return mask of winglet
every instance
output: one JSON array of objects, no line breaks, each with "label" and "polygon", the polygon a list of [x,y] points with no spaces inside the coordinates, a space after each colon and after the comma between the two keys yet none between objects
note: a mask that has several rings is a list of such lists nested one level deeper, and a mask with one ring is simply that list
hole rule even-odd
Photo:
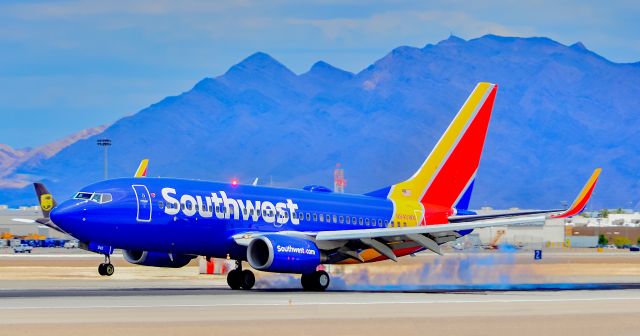
[{"label": "winglet", "polygon": [[602,168],[597,168],[593,173],[577,197],[569,208],[560,214],[551,216],[551,218],[565,218],[573,216],[578,214],[584,210],[592,194],[600,174]]},{"label": "winglet", "polygon": [[147,159],[143,159],[140,163],[139,167],[138,168],[135,173],[134,177],[138,178],[141,177],[146,177],[147,171],[148,162],[149,160]]}]

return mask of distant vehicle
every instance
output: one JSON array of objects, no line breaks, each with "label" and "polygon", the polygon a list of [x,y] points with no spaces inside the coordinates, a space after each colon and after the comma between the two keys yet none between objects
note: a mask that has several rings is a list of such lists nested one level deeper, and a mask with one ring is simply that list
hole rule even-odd
[{"label": "distant vehicle", "polygon": [[26,244],[20,244],[16,246],[14,246],[14,253],[31,253],[33,248],[30,246]]},{"label": "distant vehicle", "polygon": [[617,247],[615,245],[611,244],[604,246],[604,248],[609,249],[617,249]]},{"label": "distant vehicle", "polygon": [[633,245],[628,249],[632,252],[638,252],[640,251],[640,247],[636,245]]},{"label": "distant vehicle", "polygon": [[69,249],[74,248],[78,248],[79,246],[79,245],[78,241],[69,241],[64,244],[64,248]]}]

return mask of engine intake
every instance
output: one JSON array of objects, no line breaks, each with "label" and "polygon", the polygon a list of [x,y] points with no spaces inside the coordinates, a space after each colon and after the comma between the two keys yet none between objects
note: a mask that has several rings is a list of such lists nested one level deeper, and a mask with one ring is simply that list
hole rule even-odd
[{"label": "engine intake", "polygon": [[163,252],[138,251],[128,250],[124,250],[123,255],[126,261],[133,264],[156,267],[179,268],[188,264],[196,256],[185,255]]},{"label": "engine intake", "polygon": [[247,260],[252,267],[258,270],[282,273],[290,273],[301,274],[313,272],[321,261],[321,253],[315,243],[306,239],[275,234],[269,234],[254,238],[250,243],[247,250]]}]

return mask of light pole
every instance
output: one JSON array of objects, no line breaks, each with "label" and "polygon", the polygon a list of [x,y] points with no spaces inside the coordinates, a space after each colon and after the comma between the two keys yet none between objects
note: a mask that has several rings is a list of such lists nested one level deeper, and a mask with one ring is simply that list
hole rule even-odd
[{"label": "light pole", "polygon": [[102,139],[97,139],[97,145],[104,148],[104,180],[108,179],[108,147],[112,145],[112,143],[110,139],[104,138]]}]

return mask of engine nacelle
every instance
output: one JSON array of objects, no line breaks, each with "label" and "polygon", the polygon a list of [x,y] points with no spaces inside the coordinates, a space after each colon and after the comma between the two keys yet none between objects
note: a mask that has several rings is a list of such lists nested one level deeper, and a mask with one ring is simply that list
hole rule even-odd
[{"label": "engine nacelle", "polygon": [[247,250],[247,259],[250,265],[257,270],[282,273],[292,273],[301,274],[313,272],[321,261],[321,253],[315,243],[306,239],[275,234],[269,234],[254,238],[250,243]]},{"label": "engine nacelle", "polygon": [[135,251],[129,250],[124,250],[123,253],[125,260],[133,264],[158,267],[179,268],[188,264],[196,256],[183,255],[171,253],[163,252]]}]

